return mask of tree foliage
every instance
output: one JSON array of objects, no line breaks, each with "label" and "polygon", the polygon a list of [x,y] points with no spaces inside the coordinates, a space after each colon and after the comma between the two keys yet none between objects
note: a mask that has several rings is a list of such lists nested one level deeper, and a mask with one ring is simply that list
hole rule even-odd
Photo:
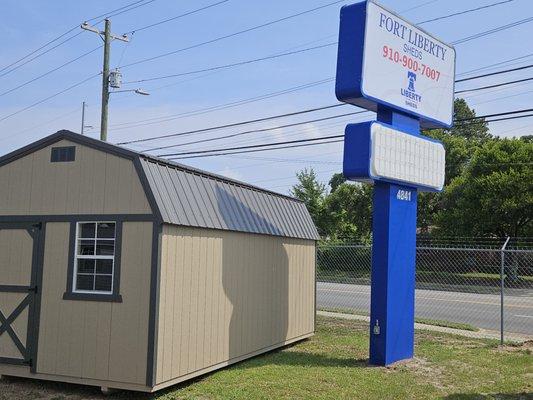
[{"label": "tree foliage", "polygon": [[[457,123],[451,130],[427,130],[424,134],[443,142],[446,150],[446,167],[445,190],[440,193],[421,193],[418,197],[418,227],[422,232],[454,236],[533,236],[533,136],[524,136],[519,139],[503,139],[491,136],[486,121],[479,119]],[[370,237],[371,225],[372,185],[347,182],[342,173],[335,173],[329,181],[329,189],[318,181],[314,171],[305,169],[297,174],[299,183],[292,189],[292,194],[305,202],[321,234],[331,239],[349,238],[361,240]],[[462,120],[475,117],[475,113],[463,99],[456,99],[454,106],[455,119]]]},{"label": "tree foliage", "polygon": [[436,213],[436,222],[439,231],[447,235],[470,236],[533,236],[532,220],[533,216],[533,143],[527,140],[515,139],[494,139],[483,144],[474,154],[464,173],[452,180],[444,192],[442,206]]}]

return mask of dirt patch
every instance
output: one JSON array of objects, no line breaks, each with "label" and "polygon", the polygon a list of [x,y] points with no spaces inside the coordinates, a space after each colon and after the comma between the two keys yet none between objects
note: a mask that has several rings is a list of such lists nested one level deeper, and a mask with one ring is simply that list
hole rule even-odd
[{"label": "dirt patch", "polygon": [[533,354],[533,340],[532,340],[521,343],[513,343],[497,346],[494,351],[503,352],[524,352],[527,354]]},{"label": "dirt patch", "polygon": [[385,368],[390,372],[403,371],[408,371],[430,383],[436,388],[444,391],[448,386],[443,382],[444,378],[444,369],[422,357],[415,357],[412,359],[398,362]]},{"label": "dirt patch", "polygon": [[0,381],[0,400],[24,400],[28,399],[43,400],[99,400],[105,398],[98,388],[37,380],[12,377],[3,377]]}]

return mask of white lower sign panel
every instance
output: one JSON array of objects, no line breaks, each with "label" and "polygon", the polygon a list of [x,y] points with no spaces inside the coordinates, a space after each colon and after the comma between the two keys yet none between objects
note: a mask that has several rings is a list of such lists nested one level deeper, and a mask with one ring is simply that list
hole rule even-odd
[{"label": "white lower sign panel", "polygon": [[443,144],[425,137],[408,134],[374,122],[371,126],[370,175],[374,178],[378,178],[426,187],[439,191],[443,188],[445,176],[445,150]]}]

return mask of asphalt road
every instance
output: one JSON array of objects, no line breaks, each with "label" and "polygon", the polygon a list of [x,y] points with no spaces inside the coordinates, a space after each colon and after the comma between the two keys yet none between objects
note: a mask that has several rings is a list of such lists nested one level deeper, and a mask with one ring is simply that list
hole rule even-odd
[{"label": "asphalt road", "polygon": [[[484,329],[500,330],[500,295],[425,290],[417,289],[415,296],[416,301],[415,312],[417,317],[465,323]],[[370,286],[317,282],[317,308],[330,308],[349,309],[369,312],[370,298]],[[504,313],[505,331],[509,332],[533,335],[533,296],[514,296],[506,295],[504,302]]]}]

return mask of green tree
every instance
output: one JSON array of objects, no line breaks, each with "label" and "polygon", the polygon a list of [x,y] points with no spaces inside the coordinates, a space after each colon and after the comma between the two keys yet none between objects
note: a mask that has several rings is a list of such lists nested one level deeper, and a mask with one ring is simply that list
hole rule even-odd
[{"label": "green tree", "polygon": [[457,98],[454,102],[454,121],[456,121],[453,127],[446,132],[453,136],[459,136],[467,139],[484,140],[492,138],[492,136],[489,132],[489,128],[484,119],[468,120],[477,116],[475,110],[470,108],[465,100],[461,98]]},{"label": "green tree", "polygon": [[326,199],[325,204],[325,208],[328,218],[327,234],[331,238],[343,239],[344,238],[363,240],[369,238],[371,233],[372,197],[373,185],[357,183],[341,183]]},{"label": "green tree", "polygon": [[346,178],[344,177],[343,173],[335,173],[332,177],[329,182],[329,185],[331,189],[331,193],[335,192],[338,187],[343,183],[346,182]]},{"label": "green tree", "polygon": [[494,139],[485,142],[476,150],[464,172],[452,180],[444,193],[441,203],[441,207],[436,216],[436,220],[439,232],[447,235],[466,236],[533,236],[533,143],[526,139]]},{"label": "green tree", "polygon": [[[454,179],[462,174],[477,149],[483,142],[492,138],[488,130],[487,123],[482,119],[473,121],[461,122],[456,123],[451,129],[447,130],[440,129],[427,131],[423,134],[442,142],[446,151],[445,187]],[[425,192],[419,193],[418,200],[418,217],[417,224],[423,233],[429,233],[432,227],[435,227],[437,211],[443,207],[443,193],[438,193]],[[454,103],[454,118],[459,120],[475,117],[475,111],[470,108],[464,99],[456,99]]]},{"label": "green tree", "polygon": [[296,197],[304,202],[320,234],[323,235],[327,227],[324,218],[324,205],[327,192],[324,184],[319,182],[313,168],[309,168],[296,173],[298,183],[294,185],[290,192],[292,196]]}]

